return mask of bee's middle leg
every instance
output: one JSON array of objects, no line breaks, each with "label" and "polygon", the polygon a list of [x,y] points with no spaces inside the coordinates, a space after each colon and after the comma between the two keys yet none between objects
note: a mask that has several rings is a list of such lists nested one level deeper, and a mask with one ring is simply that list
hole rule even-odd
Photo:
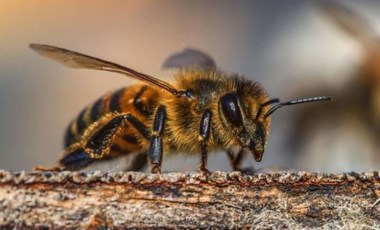
[{"label": "bee's middle leg", "polygon": [[207,166],[208,154],[208,142],[210,135],[211,123],[211,119],[212,115],[211,111],[208,110],[203,113],[200,124],[200,131],[199,129],[200,138],[201,158],[200,171],[204,173],[209,174],[210,173],[206,166]]},{"label": "bee's middle leg", "polygon": [[150,163],[153,165],[151,171],[153,173],[160,173],[161,171],[162,159],[163,150],[162,135],[164,130],[164,126],[166,117],[166,107],[164,106],[160,106],[157,110],[155,116],[153,124],[153,128],[152,132],[151,141],[150,147],[148,153]]}]

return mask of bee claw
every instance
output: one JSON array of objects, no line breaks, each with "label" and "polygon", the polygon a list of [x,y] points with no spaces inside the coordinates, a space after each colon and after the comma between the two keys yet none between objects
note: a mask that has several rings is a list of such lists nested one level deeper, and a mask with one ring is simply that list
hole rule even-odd
[{"label": "bee claw", "polygon": [[203,167],[200,168],[200,173],[204,176],[210,176],[211,174],[211,173],[207,168]]},{"label": "bee claw", "polygon": [[151,170],[151,173],[158,174],[162,173],[161,172],[161,169],[159,165],[154,165]]}]

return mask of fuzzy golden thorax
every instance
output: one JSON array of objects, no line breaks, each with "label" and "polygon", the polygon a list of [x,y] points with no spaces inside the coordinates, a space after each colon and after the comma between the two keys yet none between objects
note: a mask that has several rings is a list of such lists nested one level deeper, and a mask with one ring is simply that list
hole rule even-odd
[{"label": "fuzzy golden thorax", "polygon": [[234,75],[227,75],[221,72],[213,71],[209,72],[197,70],[184,70],[176,73],[176,87],[191,92],[193,96],[191,99],[187,98],[177,98],[164,92],[162,104],[166,105],[167,111],[166,137],[165,141],[172,151],[181,151],[199,153],[200,149],[197,143],[200,139],[200,124],[203,113],[208,110],[212,112],[212,120],[210,141],[208,146],[211,150],[236,148],[246,150],[252,153],[257,161],[261,160],[265,147],[269,133],[270,117],[264,118],[264,114],[268,111],[268,107],[263,107],[261,111],[261,115],[257,117],[261,105],[269,100],[267,94],[261,86],[256,82],[240,76]]}]

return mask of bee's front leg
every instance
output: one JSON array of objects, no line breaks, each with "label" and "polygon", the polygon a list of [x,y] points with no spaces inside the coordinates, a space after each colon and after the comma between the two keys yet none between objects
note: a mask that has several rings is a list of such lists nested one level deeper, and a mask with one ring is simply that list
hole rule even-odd
[{"label": "bee's front leg", "polygon": [[153,130],[151,138],[151,142],[148,154],[150,163],[153,165],[151,171],[153,173],[160,173],[161,171],[162,159],[163,150],[162,135],[164,130],[164,126],[166,118],[166,107],[164,106],[160,106],[157,110],[155,116],[153,124]]},{"label": "bee's front leg", "polygon": [[210,173],[206,166],[207,166],[208,152],[208,141],[210,137],[211,122],[212,112],[208,110],[203,113],[200,124],[200,142],[201,154],[201,158],[200,171],[204,173],[209,174]]}]

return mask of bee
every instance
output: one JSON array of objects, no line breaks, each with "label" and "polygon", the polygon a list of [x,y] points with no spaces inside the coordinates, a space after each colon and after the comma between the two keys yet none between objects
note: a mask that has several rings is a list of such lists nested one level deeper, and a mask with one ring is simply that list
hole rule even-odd
[{"label": "bee", "polygon": [[[179,70],[175,75],[175,80],[173,85],[159,79],[118,64],[69,50],[48,45],[36,44],[31,44],[30,48],[47,57],[57,61],[69,67],[91,69],[120,73],[141,81],[139,84],[124,87],[99,99],[93,104],[85,108],[76,119],[71,122],[66,132],[63,155],[54,167],[37,167],[36,170],[79,170],[95,162],[114,158],[125,154],[134,153],[139,155],[132,164],[132,170],[142,169],[149,161],[152,173],[161,173],[163,153],[173,153],[182,152],[200,154],[201,162],[198,170],[204,173],[209,173],[207,166],[208,152],[220,149],[227,150],[231,166],[235,170],[240,170],[245,151],[251,153],[257,162],[261,161],[268,138],[271,121],[271,114],[281,107],[303,103],[330,100],[330,97],[324,96],[281,102],[277,99],[269,99],[268,95],[258,82],[236,75],[229,75],[216,70],[186,69]],[[232,153],[237,150],[237,154]]]}]

